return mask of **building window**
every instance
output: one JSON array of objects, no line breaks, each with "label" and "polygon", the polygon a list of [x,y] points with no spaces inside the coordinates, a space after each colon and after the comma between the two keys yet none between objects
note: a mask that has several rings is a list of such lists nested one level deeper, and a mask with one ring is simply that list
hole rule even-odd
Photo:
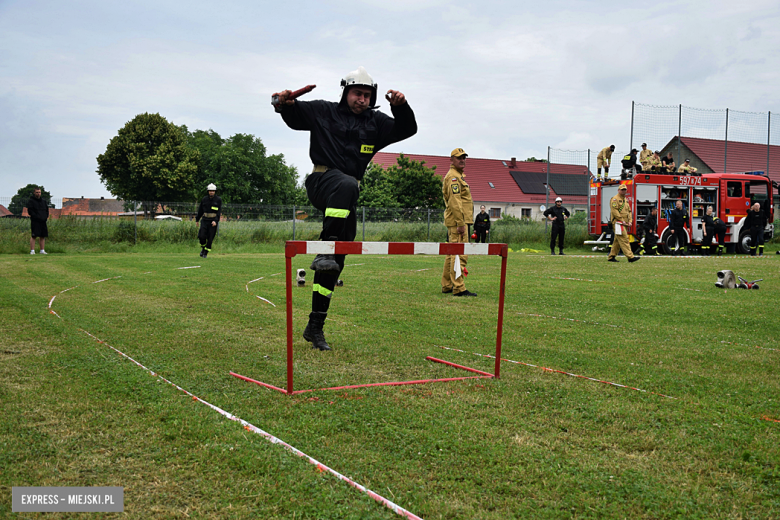
[{"label": "building window", "polygon": [[497,219],[501,217],[501,209],[499,208],[490,208],[489,213],[490,218]]},{"label": "building window", "polygon": [[521,217],[524,218],[531,218],[531,208],[522,208],[521,211]]},{"label": "building window", "polygon": [[493,183],[492,182],[488,182],[488,183],[491,188],[491,189],[495,189],[495,187]]}]

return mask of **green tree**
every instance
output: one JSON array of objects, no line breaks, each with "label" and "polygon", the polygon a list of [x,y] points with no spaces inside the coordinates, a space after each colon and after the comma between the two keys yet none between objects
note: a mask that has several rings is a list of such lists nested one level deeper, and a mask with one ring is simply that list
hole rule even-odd
[{"label": "green tree", "polygon": [[98,167],[97,172],[108,191],[118,198],[124,200],[161,201],[174,201],[190,200],[195,181],[199,173],[199,152],[195,149],[188,147],[186,134],[181,129],[158,114],[143,113],[137,116],[127,123],[109,143],[105,152],[97,157]]},{"label": "green tree", "polygon": [[299,196],[296,184],[297,170],[293,167],[285,164],[283,154],[267,155],[267,151],[261,140],[250,134],[236,134],[225,140],[218,133],[210,129],[209,131],[197,130],[188,134],[188,145],[199,151],[199,172],[197,177],[193,195],[202,196],[208,183],[215,183],[224,202],[235,203],[294,204]]},{"label": "green tree", "polygon": [[28,185],[18,190],[16,195],[13,196],[9,205],[8,210],[15,215],[21,215],[25,206],[36,188],[41,188],[41,198],[46,201],[51,209],[55,206],[51,202],[51,194],[42,187],[34,184],[28,184]]},{"label": "green tree", "polygon": [[425,166],[425,161],[414,161],[401,154],[397,160],[397,165],[391,166],[385,170],[379,165],[373,164],[369,166],[363,181],[364,187],[357,205],[379,207],[421,208],[444,209],[444,204],[442,194],[442,179],[435,172],[435,167],[429,168]]},{"label": "green tree", "polygon": [[371,162],[361,182],[361,190],[357,205],[359,206],[389,208],[400,207],[395,197],[392,184],[387,171],[380,165]]}]

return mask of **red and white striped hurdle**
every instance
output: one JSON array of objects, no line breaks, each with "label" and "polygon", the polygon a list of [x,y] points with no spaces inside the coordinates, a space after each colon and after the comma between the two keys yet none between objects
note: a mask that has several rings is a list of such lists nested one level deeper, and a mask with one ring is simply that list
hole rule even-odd
[{"label": "red and white striped hurdle", "polygon": [[428,356],[426,359],[478,374],[470,377],[376,383],[317,389],[316,390],[329,390],[375,386],[415,384],[490,377],[500,378],[501,349],[508,249],[507,244],[432,243],[357,242],[327,241],[287,241],[285,249],[286,277],[287,345],[287,388],[284,389],[231,372],[235,377],[290,395],[314,391],[314,390],[293,390],[293,342],[292,281],[293,277],[292,258],[298,255],[307,254],[381,255],[490,255],[502,257],[496,341],[495,369],[492,374]]}]

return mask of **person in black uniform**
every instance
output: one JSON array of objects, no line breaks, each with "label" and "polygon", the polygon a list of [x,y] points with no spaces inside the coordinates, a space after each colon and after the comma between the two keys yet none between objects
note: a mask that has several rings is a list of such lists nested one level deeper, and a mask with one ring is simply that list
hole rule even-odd
[{"label": "person in black uniform", "polygon": [[[709,205],[703,218],[703,237],[701,247],[703,257],[704,256],[709,256],[712,248],[712,240],[715,234],[715,221],[716,217],[713,216],[713,207]],[[719,244],[720,246],[720,239]]]},{"label": "person in black uniform", "polygon": [[758,250],[758,256],[763,256],[764,242],[764,230],[767,224],[767,218],[763,210],[758,202],[757,202],[748,210],[744,226],[749,229],[751,240],[751,256],[756,256]]},{"label": "person in black uniform", "polygon": [[489,232],[491,225],[489,214],[484,210],[486,209],[483,204],[480,208],[480,213],[475,218],[474,223],[474,227],[476,235],[476,243],[487,243],[487,235]]},{"label": "person in black uniform", "polygon": [[207,195],[201,201],[195,221],[201,223],[198,235],[198,238],[202,249],[200,255],[202,258],[206,258],[211,249],[221,215],[221,208],[222,202],[220,197],[216,195],[216,186],[212,183],[207,186]]},{"label": "person in black uniform", "polygon": [[555,247],[556,237],[558,240],[559,254],[564,255],[563,250],[564,246],[565,226],[565,220],[570,217],[570,213],[566,208],[562,206],[562,198],[557,196],[554,206],[547,209],[543,214],[549,220],[552,222],[551,233],[551,243],[550,241],[551,254],[555,256]]},{"label": "person in black uniform", "polygon": [[653,256],[657,256],[660,255],[657,250],[657,235],[655,234],[657,226],[657,208],[653,207],[650,214],[646,216],[642,224],[642,231],[644,235],[644,241],[640,245],[640,254],[645,254]]},{"label": "person in black uniform", "polygon": [[725,245],[725,240],[727,229],[726,223],[717,216],[713,216],[714,228],[714,234],[717,239],[718,247],[717,255],[720,256],[722,255]]},{"label": "person in black uniform", "polygon": [[[402,92],[388,89],[385,97],[389,102],[394,118],[376,110],[377,85],[362,66],[355,71],[351,72],[341,81],[342,93],[339,103],[321,100],[297,101],[291,97],[291,91],[285,90],[277,94],[279,102],[275,109],[290,128],[310,132],[310,157],[314,165],[313,171],[305,180],[306,192],[312,205],[324,213],[323,228],[319,239],[326,241],[353,241],[357,231],[356,206],[359,194],[359,184],[371,159],[384,147],[412,136],[418,131],[414,114]],[[316,255],[311,267],[315,272],[313,283],[312,310],[303,337],[321,351],[331,350],[324,337],[323,329],[334,288],[344,265],[345,255]]]},{"label": "person in black uniform", "polygon": [[42,198],[42,191],[40,187],[35,187],[31,196],[26,205],[31,224],[30,254],[35,255],[35,238],[38,238],[40,251],[40,254],[46,255],[45,246],[45,241],[48,236],[47,220],[49,216],[49,209],[48,202]]},{"label": "person in black uniform", "polygon": [[675,240],[675,248],[672,255],[676,255],[679,251],[680,255],[685,256],[683,248],[685,244],[685,226],[689,220],[688,213],[683,207],[683,203],[681,200],[677,200],[675,209],[671,213],[671,222],[670,224],[672,236]]},{"label": "person in black uniform", "polygon": [[621,174],[621,179],[626,179],[629,175],[633,176],[634,167],[638,173],[642,171],[642,164],[637,164],[637,149],[632,149],[630,153],[621,160],[623,171]]}]

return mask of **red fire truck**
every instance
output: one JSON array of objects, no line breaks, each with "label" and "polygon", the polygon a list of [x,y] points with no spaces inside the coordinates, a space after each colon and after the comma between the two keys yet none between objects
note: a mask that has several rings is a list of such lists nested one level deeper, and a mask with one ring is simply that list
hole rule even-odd
[{"label": "red fire truck", "polygon": [[765,240],[769,240],[773,235],[772,181],[761,172],[724,173],[693,176],[678,174],[663,174],[639,172],[630,179],[599,182],[590,182],[588,232],[595,239],[584,242],[594,246],[594,251],[609,244],[611,230],[609,226],[610,212],[609,201],[617,192],[621,184],[627,185],[627,197],[631,205],[633,218],[629,232],[633,250],[637,249],[636,233],[653,207],[658,208],[658,221],[659,251],[670,255],[675,244],[669,229],[671,213],[677,201],[682,200],[684,209],[689,213],[689,225],[685,230],[685,243],[689,252],[696,252],[703,239],[703,217],[708,206],[713,206],[713,213],[728,225],[725,244],[729,252],[749,253],[750,249],[750,236],[748,230],[742,228],[750,204],[759,202],[767,217],[768,222],[765,232]]}]

